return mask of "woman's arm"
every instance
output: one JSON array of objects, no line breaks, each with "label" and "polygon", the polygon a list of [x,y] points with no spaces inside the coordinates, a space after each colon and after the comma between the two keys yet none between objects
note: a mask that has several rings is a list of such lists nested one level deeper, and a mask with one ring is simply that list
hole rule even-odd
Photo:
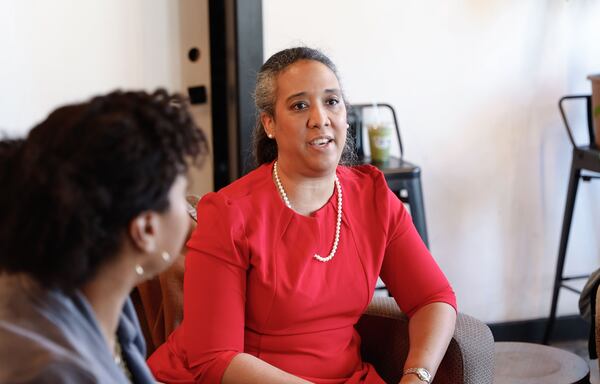
[{"label": "woman's arm", "polygon": [[[409,316],[409,352],[403,369],[424,368],[434,375],[447,349],[455,328],[456,316],[456,298],[451,286],[438,265],[421,239],[413,224],[410,216],[398,198],[388,190],[387,194],[389,206],[388,240],[380,274],[382,279],[400,307]],[[401,384],[417,383],[423,384],[416,374],[409,374],[402,377]]]},{"label": "woman's arm", "polygon": [[[454,332],[456,319],[456,312],[454,308],[448,304],[439,302],[429,304],[417,310],[411,318],[409,322],[409,343],[410,347],[408,356],[404,366],[405,370],[409,368],[425,368],[434,376],[445,353]],[[409,374],[404,376],[400,382],[402,384],[422,384],[423,382],[415,374]]]},{"label": "woman's arm", "polygon": [[309,382],[293,375],[287,373],[269,364],[250,354],[242,353],[235,356],[224,372],[222,380],[222,384],[277,384],[281,383],[300,384],[305,384]]}]

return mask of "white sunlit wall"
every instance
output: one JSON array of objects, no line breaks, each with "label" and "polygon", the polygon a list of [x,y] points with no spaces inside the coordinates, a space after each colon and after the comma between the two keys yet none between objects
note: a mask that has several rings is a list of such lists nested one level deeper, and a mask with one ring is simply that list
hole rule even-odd
[{"label": "white sunlit wall", "polygon": [[[209,84],[208,9],[208,0],[127,0],[78,1],[56,0],[51,2],[25,0],[0,2],[0,82],[3,94],[0,98],[0,133],[16,136],[23,136],[52,110],[63,104],[86,100],[95,95],[118,89],[142,89],[151,91],[159,87],[184,93],[189,85]],[[212,189],[212,162],[210,158],[201,169],[193,172],[192,192],[202,195]],[[194,116],[210,140],[211,131],[210,104],[192,107]],[[188,62],[187,53],[192,44],[202,48],[202,60],[194,64]],[[193,14],[197,15],[194,24],[189,19]]]},{"label": "white sunlit wall", "polygon": [[[324,49],[338,66],[348,98],[355,103],[382,101],[391,103],[398,112],[406,159],[421,166],[425,205],[431,250],[451,281],[458,296],[460,310],[489,323],[546,317],[549,311],[572,150],[557,110],[557,99],[566,94],[592,92],[587,75],[600,72],[600,50],[596,47],[600,33],[600,2],[573,0],[408,1],[306,0],[300,8],[291,0],[263,0],[265,58],[281,49],[296,45],[306,45]],[[580,185],[567,258],[566,272],[587,273],[599,267],[600,253],[600,185],[599,181]],[[559,314],[574,314],[578,311],[576,295],[563,290],[560,297]],[[577,128],[585,139],[583,118],[573,110]]]}]

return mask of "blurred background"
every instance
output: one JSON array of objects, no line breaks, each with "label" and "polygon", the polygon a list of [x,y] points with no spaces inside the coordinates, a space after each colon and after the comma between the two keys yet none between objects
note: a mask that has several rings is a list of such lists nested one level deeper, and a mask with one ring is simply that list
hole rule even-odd
[{"label": "blurred background", "polygon": [[[197,121],[213,140],[214,160],[194,176],[194,193],[203,194],[244,173],[248,135],[253,121],[251,84],[261,61],[278,50],[298,44],[323,49],[337,65],[350,103],[388,102],[397,110],[406,159],[421,166],[430,248],[456,290],[460,310],[489,323],[538,320],[548,316],[572,151],[557,108],[558,98],[567,94],[592,92],[587,75],[600,72],[600,2],[591,0],[378,0],[374,1],[344,0],[316,1],[265,0],[245,2],[261,14],[229,13],[227,6],[243,6],[244,1],[226,1],[216,17],[217,0],[104,0],[82,2],[74,0],[4,0],[0,2],[0,129],[12,136],[21,136],[59,105],[118,88],[166,89],[187,93],[189,87],[204,86],[208,97],[192,107]],[[598,267],[600,256],[600,182],[580,184],[565,270],[570,273],[589,273]],[[569,292],[560,293],[559,316],[576,315],[578,296]],[[572,108],[573,124],[579,138],[585,138],[584,109]],[[217,32],[230,24],[237,26],[237,46],[230,36]],[[235,89],[229,89],[227,79],[237,76],[240,81]],[[189,54],[192,47],[199,48],[199,59],[191,60]],[[254,31],[240,40],[243,27]]]}]

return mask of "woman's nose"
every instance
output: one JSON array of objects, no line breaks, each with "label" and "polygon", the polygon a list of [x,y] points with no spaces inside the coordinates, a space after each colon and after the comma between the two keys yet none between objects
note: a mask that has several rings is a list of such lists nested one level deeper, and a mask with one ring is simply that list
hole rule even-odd
[{"label": "woman's nose", "polygon": [[325,107],[317,103],[312,105],[310,112],[308,124],[308,128],[321,128],[330,125],[330,120]]}]

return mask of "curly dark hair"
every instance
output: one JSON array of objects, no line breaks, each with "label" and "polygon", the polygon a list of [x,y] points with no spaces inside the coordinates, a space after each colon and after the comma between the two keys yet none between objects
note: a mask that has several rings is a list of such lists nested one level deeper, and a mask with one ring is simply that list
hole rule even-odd
[{"label": "curly dark hair", "polygon": [[163,212],[169,208],[168,193],[177,176],[186,172],[189,164],[202,162],[208,151],[206,137],[193,121],[181,96],[169,94],[162,89],[153,93],[117,91],[85,103],[61,107],[50,114],[46,120],[33,128],[20,150],[10,177],[10,186],[2,194],[2,198],[11,204],[0,219],[0,266],[12,273],[27,273],[45,286],[73,290],[92,279],[100,266],[114,258],[124,239],[127,227],[133,218],[145,211]]},{"label": "curly dark hair", "polygon": [[[259,115],[263,112],[275,118],[276,87],[278,75],[296,62],[303,60],[310,60],[322,63],[332,71],[341,84],[340,78],[333,62],[321,51],[307,47],[295,47],[280,51],[272,55],[262,66],[257,76],[254,94],[255,106],[257,110],[256,122],[253,133],[253,155],[256,166],[273,161],[277,158],[277,145],[275,140],[268,138]],[[357,161],[354,138],[349,130],[340,162],[347,165],[354,165]],[[349,106],[344,95],[342,95],[348,110]]]},{"label": "curly dark hair", "polygon": [[[23,139],[19,138],[18,139],[12,138],[4,138],[0,140],[0,185],[2,186],[0,189],[0,218],[5,215],[10,204],[4,195],[10,183],[11,175],[14,171],[14,161],[24,141]],[[2,272],[2,268],[0,264],[0,273]]]},{"label": "curly dark hair", "polygon": [[[24,143],[24,139],[20,138],[4,138],[0,140],[0,184],[7,185],[6,181],[8,180],[9,176],[9,172],[12,172],[13,168],[13,162],[16,157],[18,152]],[[0,204],[2,203],[0,200]]]}]

